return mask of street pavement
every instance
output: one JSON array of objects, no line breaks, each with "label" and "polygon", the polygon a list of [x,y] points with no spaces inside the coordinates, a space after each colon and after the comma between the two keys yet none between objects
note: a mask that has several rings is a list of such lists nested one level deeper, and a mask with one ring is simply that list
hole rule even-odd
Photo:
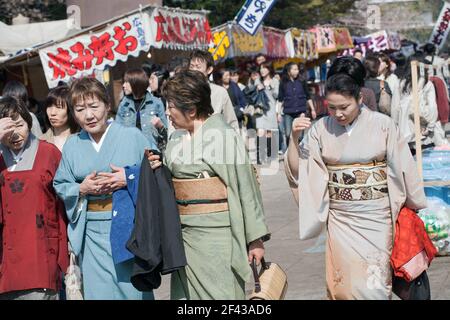
[{"label": "street pavement", "polygon": [[[280,264],[287,274],[288,278],[288,288],[286,299],[291,300],[321,300],[326,299],[325,266],[325,237],[321,236],[315,239],[304,241],[298,239],[298,211],[284,173],[282,161],[280,167],[276,175],[262,176],[261,185],[267,222],[272,235],[271,240],[266,243],[266,259]],[[441,300],[450,299],[450,257],[437,257],[433,262],[428,272],[433,300]],[[164,276],[162,285],[155,293],[156,299],[169,299],[170,276]],[[251,284],[247,284],[247,291],[251,289]]]}]

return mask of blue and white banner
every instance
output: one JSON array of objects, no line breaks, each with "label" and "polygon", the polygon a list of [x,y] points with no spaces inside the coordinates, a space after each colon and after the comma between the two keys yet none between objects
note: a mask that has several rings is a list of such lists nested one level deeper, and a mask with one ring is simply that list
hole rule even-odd
[{"label": "blue and white banner", "polygon": [[267,14],[273,6],[277,0],[247,0],[243,7],[241,9],[236,19],[239,26],[252,35],[254,35],[258,29]]}]

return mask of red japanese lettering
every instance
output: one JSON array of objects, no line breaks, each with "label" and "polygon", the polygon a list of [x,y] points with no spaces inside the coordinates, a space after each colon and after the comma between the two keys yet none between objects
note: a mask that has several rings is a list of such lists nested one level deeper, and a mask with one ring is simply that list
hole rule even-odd
[{"label": "red japanese lettering", "polygon": [[85,49],[84,45],[80,42],[78,42],[72,46],[71,45],[70,50],[78,55],[76,58],[72,60],[72,66],[76,69],[80,71],[88,70],[91,69],[92,65],[92,61],[94,57],[90,51],[91,50]]},{"label": "red japanese lettering", "polygon": [[113,50],[114,42],[110,39],[111,37],[109,33],[103,33],[100,37],[94,36],[91,37],[91,43],[88,47],[93,50],[93,55],[96,59],[96,65],[100,65],[103,63],[103,59],[105,58],[112,61],[114,60],[114,54]]},{"label": "red japanese lettering", "polygon": [[71,60],[72,58],[68,50],[65,50],[61,48],[57,48],[58,53],[56,55],[52,53],[46,53],[50,59],[49,63],[49,67],[53,69],[53,78],[51,79],[65,78],[67,72],[67,75],[72,76],[76,74],[76,70],[72,68]]},{"label": "red japanese lettering", "polygon": [[168,42],[168,36],[165,29],[166,19],[160,13],[159,15],[155,17],[155,21],[157,24],[157,32],[156,41],[159,42],[161,41]]},{"label": "red japanese lettering", "polygon": [[123,30],[122,28],[118,26],[114,27],[114,38],[119,41],[119,44],[116,46],[114,50],[123,55],[127,55],[129,51],[135,51],[138,45],[138,41],[135,36],[131,36],[125,37],[127,32],[127,31],[131,30],[131,26],[130,23],[126,22],[124,23],[123,24]]}]

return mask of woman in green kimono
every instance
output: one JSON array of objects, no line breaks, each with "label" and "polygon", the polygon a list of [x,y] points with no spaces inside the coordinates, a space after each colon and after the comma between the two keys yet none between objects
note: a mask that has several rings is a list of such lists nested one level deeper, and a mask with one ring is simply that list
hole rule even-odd
[{"label": "woman in green kimono", "polygon": [[[243,142],[239,136],[224,120],[222,115],[212,115],[214,111],[211,106],[210,89],[207,79],[198,71],[185,71],[178,74],[166,84],[163,91],[168,103],[169,118],[176,130],[172,135],[167,146],[164,162],[172,173],[181,218],[183,238],[188,264],[184,269],[173,274],[171,284],[171,299],[245,299],[244,286],[251,278],[251,270],[249,263],[255,259],[259,263],[264,254],[263,242],[269,238],[268,229],[265,222],[261,195],[253,168],[249,161]],[[159,157],[155,156],[148,158],[153,161],[152,167],[156,168],[161,165]]]}]

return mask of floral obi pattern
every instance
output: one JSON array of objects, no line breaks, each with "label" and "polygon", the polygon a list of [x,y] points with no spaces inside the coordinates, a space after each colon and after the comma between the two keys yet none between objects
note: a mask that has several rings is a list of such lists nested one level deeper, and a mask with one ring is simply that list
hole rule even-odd
[{"label": "floral obi pattern", "polygon": [[375,163],[363,164],[335,165],[327,165],[329,176],[329,181],[328,185],[329,189],[329,195],[331,200],[357,201],[372,200],[380,199],[388,196],[387,175],[387,167],[386,162],[373,162]]}]

